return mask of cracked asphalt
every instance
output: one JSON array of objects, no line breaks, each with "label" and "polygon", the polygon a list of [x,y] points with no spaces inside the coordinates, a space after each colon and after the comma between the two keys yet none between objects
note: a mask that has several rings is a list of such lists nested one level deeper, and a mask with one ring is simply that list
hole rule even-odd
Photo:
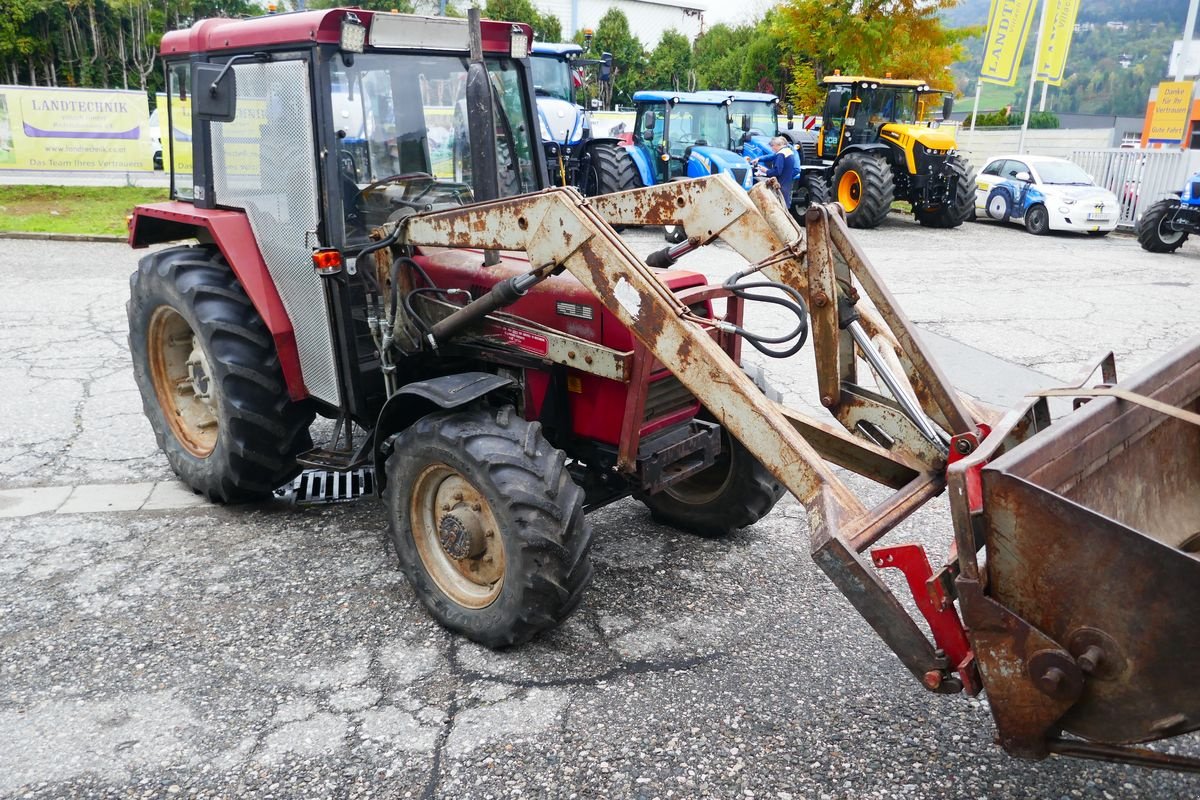
[{"label": "cracked asphalt", "polygon": [[[637,502],[623,501],[593,514],[595,580],[579,611],[557,630],[516,651],[492,652],[447,634],[419,606],[383,541],[383,509],[372,499],[338,506],[261,505],[0,518],[0,797],[831,798],[1175,798],[1200,794],[1196,778],[1065,758],[1026,763],[998,749],[986,698],[932,696],[920,687],[809,559],[803,509],[788,497],[764,521],[725,540],[705,540],[657,525]],[[1147,255],[1129,237],[1030,236],[1018,228],[979,223],[951,231],[928,231],[895,214],[881,229],[857,235],[908,315],[929,333],[954,380],[978,395],[1069,381],[1101,348],[1113,348],[1125,375],[1198,331],[1200,247],[1191,243],[1175,256]],[[0,369],[6,412],[0,420],[0,489],[171,479],[142,413],[126,350],[124,304],[137,254],[121,245],[22,241],[0,253],[0,320],[7,339]],[[940,559],[952,535],[947,504],[940,497],[916,513],[888,541],[920,541]],[[815,410],[810,353],[791,364],[766,363],[769,376],[793,403]],[[680,263],[719,279],[741,266],[731,251],[713,247]],[[641,254],[663,245],[655,231],[630,231],[627,237]],[[1176,751],[1200,756],[1195,736],[1174,741]],[[878,498],[878,487],[848,477],[853,490]],[[782,321],[768,310],[750,318],[767,328]]]}]

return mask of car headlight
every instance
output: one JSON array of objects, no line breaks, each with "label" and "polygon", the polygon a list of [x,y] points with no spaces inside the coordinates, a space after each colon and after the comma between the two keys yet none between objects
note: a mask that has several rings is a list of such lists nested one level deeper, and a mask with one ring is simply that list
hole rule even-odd
[{"label": "car headlight", "polygon": [[1065,198],[1061,201],[1066,205],[1073,205],[1076,201],[1075,199],[1071,198]]}]

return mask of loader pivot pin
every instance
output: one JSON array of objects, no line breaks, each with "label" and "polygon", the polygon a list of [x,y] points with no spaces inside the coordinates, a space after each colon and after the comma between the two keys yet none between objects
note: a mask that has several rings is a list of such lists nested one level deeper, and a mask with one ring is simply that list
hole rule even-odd
[{"label": "loader pivot pin", "polygon": [[[902,544],[871,549],[872,562],[878,569],[897,568],[903,572],[917,606],[929,624],[936,646],[944,652],[951,667],[958,673],[963,686],[970,691],[978,684],[975,674],[974,655],[971,650],[958,614],[940,582],[935,580],[924,548],[917,544]],[[928,689],[937,690],[944,681],[935,679],[928,672],[922,681]]]}]

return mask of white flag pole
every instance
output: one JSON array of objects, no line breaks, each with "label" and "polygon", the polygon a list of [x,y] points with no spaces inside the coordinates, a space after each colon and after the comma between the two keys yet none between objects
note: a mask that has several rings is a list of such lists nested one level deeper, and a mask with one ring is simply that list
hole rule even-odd
[{"label": "white flag pole", "polygon": [[1041,49],[1042,37],[1048,0],[1043,0],[1036,41],[1029,89],[1027,95],[1027,99],[1018,146],[1018,153],[1024,153],[1024,144],[1029,122],[1029,118],[1032,107],[1033,96],[1036,84],[1036,77]]}]

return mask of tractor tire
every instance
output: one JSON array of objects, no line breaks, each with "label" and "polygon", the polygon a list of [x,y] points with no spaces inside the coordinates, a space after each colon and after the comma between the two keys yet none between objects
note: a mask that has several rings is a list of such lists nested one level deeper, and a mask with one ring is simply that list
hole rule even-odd
[{"label": "tractor tire", "polygon": [[587,192],[590,197],[642,187],[641,177],[632,158],[624,147],[610,143],[598,143],[591,148],[592,157]]},{"label": "tractor tire", "polygon": [[883,158],[867,152],[853,152],[841,158],[834,171],[834,197],[845,209],[847,226],[864,229],[879,227],[886,218],[891,208],[895,193],[894,181],[890,166]]},{"label": "tractor tire", "polygon": [[261,500],[300,471],[295,457],[312,447],[309,430],[314,414],[308,404],[291,402],[271,335],[219,250],[203,246],[169,248],[142,258],[130,279],[131,297],[127,305],[129,340],[135,379],[159,446],[176,474],[195,491],[218,503]]},{"label": "tractor tire", "polygon": [[930,227],[947,229],[958,227],[974,215],[975,191],[975,177],[969,163],[963,159],[954,158],[947,162],[947,166],[957,179],[955,195],[951,203],[942,205],[933,211],[926,211],[914,206],[914,216],[919,224]]},{"label": "tractor tire", "polygon": [[722,429],[723,451],[712,466],[678,482],[655,494],[637,494],[637,499],[646,505],[655,521],[707,538],[720,538],[753,524],[769,513],[784,494],[786,490],[739,441]]},{"label": "tractor tire", "polygon": [[1186,232],[1172,230],[1163,226],[1174,216],[1180,205],[1177,199],[1167,198],[1156,202],[1144,213],[1138,223],[1136,231],[1138,242],[1144,250],[1156,253],[1170,253],[1180,248],[1190,235]]},{"label": "tractor tire", "polygon": [[831,201],[831,190],[826,174],[811,170],[803,173],[801,179],[801,184],[807,199],[803,202],[795,202],[794,207],[801,211],[812,205],[827,203]]},{"label": "tractor tire", "polygon": [[1025,211],[1024,222],[1027,231],[1031,234],[1039,236],[1048,234],[1050,230],[1049,219],[1049,213],[1045,206],[1039,203],[1031,206]]},{"label": "tractor tire", "polygon": [[522,420],[511,407],[436,413],[423,418],[398,437],[386,463],[388,481],[383,494],[388,510],[390,536],[402,568],[419,599],[440,624],[486,646],[500,648],[519,644],[559,624],[577,607],[593,575],[590,559],[591,530],[583,511],[584,494],[566,470],[566,455],[546,442],[539,423]]}]

